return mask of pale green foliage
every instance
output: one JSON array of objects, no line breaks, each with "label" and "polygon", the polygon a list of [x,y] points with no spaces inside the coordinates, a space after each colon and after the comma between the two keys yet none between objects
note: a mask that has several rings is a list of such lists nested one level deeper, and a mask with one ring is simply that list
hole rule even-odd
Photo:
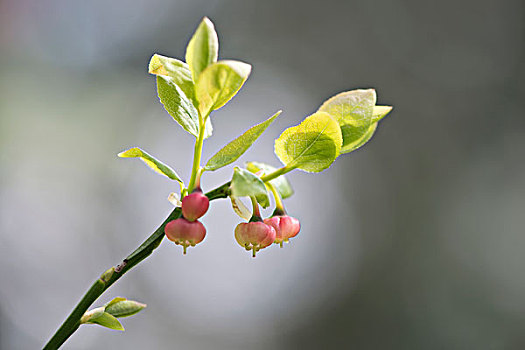
[{"label": "pale green foliage", "polygon": [[199,132],[199,126],[198,113],[191,100],[187,97],[179,86],[174,82],[172,78],[165,76],[157,76],[157,89],[160,100],[166,110],[181,127],[191,134],[197,137]]},{"label": "pale green foliage", "polygon": [[251,212],[238,197],[236,197],[230,196],[230,197],[232,208],[237,215],[247,221],[250,220],[251,216],[252,216]]},{"label": "pale green foliage", "polygon": [[209,65],[217,61],[219,44],[218,43],[218,38],[213,23],[206,17],[204,17],[190,41],[186,49],[186,60],[192,73],[193,81],[197,81],[202,71]]},{"label": "pale green foliage", "polygon": [[233,175],[230,186],[231,196],[236,197],[255,196],[257,200],[263,207],[267,207],[269,204],[269,199],[267,190],[266,186],[263,181],[259,177],[252,173],[244,169],[235,166]]},{"label": "pale green foliage", "polygon": [[359,89],[341,93],[334,96],[323,103],[319,110],[328,113],[337,120],[341,128],[343,139],[341,153],[348,153],[355,150],[365,144],[373,135],[377,127],[377,122],[391,111],[392,107],[388,106],[375,106],[377,97],[374,89]]},{"label": "pale green foliage", "polygon": [[377,122],[383,118],[389,113],[390,113],[393,107],[391,106],[384,106],[376,105],[375,107],[374,105],[373,111],[372,122]]},{"label": "pale green foliage", "polygon": [[118,318],[127,317],[131,316],[139,312],[145,308],[147,304],[140,303],[132,300],[128,300],[125,298],[116,298],[112,300],[112,301],[105,305],[105,311],[113,316]]},{"label": "pale green foliage", "polygon": [[[354,140],[351,145],[344,150],[341,151],[342,154],[351,152],[359,148],[369,141],[375,132],[379,123],[375,122],[366,128],[364,127],[358,127],[356,128],[348,127],[348,130],[354,135]],[[345,131],[343,131],[344,136]]]},{"label": "pale green foliage", "polygon": [[319,111],[328,113],[338,121],[340,125],[349,124],[356,126],[370,125],[374,107],[376,102],[376,93],[374,89],[358,89],[337,94],[324,102],[319,109]]},{"label": "pale green foliage", "polygon": [[251,71],[251,65],[239,61],[227,60],[223,60],[212,64],[203,70],[196,83],[195,92],[199,110],[202,116],[206,116],[212,111],[221,107],[229,101],[239,90],[247,79]]},{"label": "pale green foliage", "polygon": [[247,151],[247,150],[268,127],[280,114],[280,110],[271,117],[265,121],[254,126],[219,150],[215,155],[211,157],[204,168],[206,170],[216,170],[230,164],[236,160]]},{"label": "pale green foliage", "polygon": [[115,330],[124,331],[125,329],[116,317],[106,312],[105,311],[102,315],[94,319],[89,320],[87,323],[97,324],[102,326],[108,328]]},{"label": "pale green foliage", "polygon": [[182,180],[174,170],[167,165],[156,159],[138,147],[134,147],[118,154],[119,157],[124,158],[140,158],[146,165],[159,174],[163,175],[173,180],[175,180],[183,184]]},{"label": "pale green foliage", "polygon": [[194,101],[195,97],[194,88],[191,72],[188,65],[180,60],[155,54],[150,60],[148,70],[149,73],[154,75],[170,77],[172,82],[178,86],[184,93],[187,98]]},{"label": "pale green foliage", "polygon": [[105,307],[101,307],[89,311],[85,313],[82,317],[80,321],[81,324],[97,324],[102,326],[108,328],[115,330],[124,331],[124,328],[117,318],[109,313],[105,311]]},{"label": "pale green foliage", "polygon": [[[291,196],[294,192],[292,187],[285,175],[281,175],[276,178],[269,181],[276,189],[279,193],[282,199],[285,199]],[[265,176],[263,175],[269,174],[277,170],[277,168],[264,163],[252,161],[246,163],[246,169],[254,173],[258,173],[261,172],[260,176]]]},{"label": "pale green foliage", "polygon": [[329,167],[339,155],[341,150],[342,139],[341,130],[336,120],[327,113],[323,112],[316,112],[305,119],[302,123],[297,126],[286,129],[275,142],[275,153],[283,163],[290,168],[297,168],[309,172],[319,172]]}]

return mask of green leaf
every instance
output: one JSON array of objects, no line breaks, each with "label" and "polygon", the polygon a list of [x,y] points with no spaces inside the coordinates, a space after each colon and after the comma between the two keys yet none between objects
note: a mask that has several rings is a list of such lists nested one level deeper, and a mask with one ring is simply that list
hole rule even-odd
[{"label": "green leaf", "polygon": [[239,90],[247,79],[251,71],[251,65],[239,61],[227,60],[223,60],[212,64],[203,70],[196,83],[195,90],[196,98],[199,104],[198,107],[200,112],[203,117],[208,116],[210,112],[221,107],[229,101]]},{"label": "green leaf", "polygon": [[96,318],[90,320],[86,323],[91,323],[96,324],[115,330],[124,331],[124,328],[117,318],[110,314],[106,312],[103,313],[103,314]]},{"label": "green leaf", "polygon": [[236,197],[230,196],[231,204],[233,209],[236,214],[247,221],[249,221],[252,215],[251,211],[248,209],[240,199]]},{"label": "green leaf", "polygon": [[275,153],[279,158],[287,167],[300,169],[309,172],[319,172],[329,167],[339,155],[341,150],[342,138],[341,130],[336,120],[327,113],[323,112],[316,112],[305,119],[302,123],[297,126],[286,129],[275,142]]},{"label": "green leaf", "polygon": [[159,98],[165,109],[171,115],[175,121],[181,125],[184,130],[197,137],[199,132],[199,124],[198,113],[192,102],[175,82],[172,78],[165,76],[157,76],[157,90]]},{"label": "green leaf", "polygon": [[[199,132],[199,123],[198,112],[195,106],[197,104],[195,96],[195,89],[191,74],[187,64],[176,59],[154,54],[150,61],[149,68],[149,73],[157,75],[157,89],[160,100],[169,114],[188,132],[197,137]],[[205,129],[205,138],[211,136],[213,129],[210,119],[207,119]]]},{"label": "green leaf", "polygon": [[377,105],[373,107],[373,111],[372,122],[377,122],[386,116],[392,110],[392,106],[381,106]]},{"label": "green leaf", "polygon": [[81,324],[88,323],[92,320],[101,317],[104,313],[105,308],[104,307],[100,307],[85,312],[81,318],[80,322]]},{"label": "green leaf", "polygon": [[230,190],[233,197],[255,196],[260,204],[266,207],[270,204],[267,189],[263,181],[259,177],[252,173],[244,169],[238,168],[240,167],[235,167],[233,176],[231,181]]},{"label": "green leaf", "polygon": [[[285,199],[291,196],[294,192],[289,181],[285,176],[286,175],[281,175],[276,178],[269,181],[278,191],[282,199]],[[261,176],[274,172],[278,168],[259,162],[252,161],[246,163],[246,167],[250,172],[257,173],[262,170]]]},{"label": "green leaf", "polygon": [[369,141],[372,137],[377,129],[378,123],[375,123],[370,126],[368,131],[363,135],[355,145],[353,150],[355,150],[359,148]]},{"label": "green leaf", "polygon": [[212,63],[217,62],[219,44],[218,43],[218,38],[213,23],[206,17],[204,17],[190,41],[186,50],[186,60],[192,73],[193,81],[197,81],[202,71]]},{"label": "green leaf", "polygon": [[322,104],[318,111],[328,113],[338,121],[340,125],[344,125],[349,124],[355,126],[371,125],[372,121],[373,110],[376,102],[376,93],[374,89],[360,89],[345,92],[338,94],[327,100]]},{"label": "green leaf", "polygon": [[124,158],[139,158],[148,166],[153,170],[159,174],[163,175],[173,180],[175,180],[183,184],[183,181],[173,169],[153,157],[144,151],[137,147],[134,147],[118,154],[119,157]]},{"label": "green leaf", "polygon": [[127,300],[126,298],[120,297],[115,297],[114,299],[104,305],[104,308],[106,308],[110,306],[119,302]]},{"label": "green leaf", "polygon": [[[341,153],[347,153],[355,149],[356,145],[361,138],[369,129],[373,122],[374,108],[376,101],[376,94],[374,89],[367,89],[365,90],[354,90],[341,93],[329,99],[323,103],[319,110],[328,113],[337,120],[341,128],[343,140]],[[378,113],[385,112],[378,110]]]},{"label": "green leaf", "polygon": [[129,300],[123,299],[125,300],[120,300],[116,302],[108,304],[105,308],[105,312],[106,312],[117,318],[124,317],[128,317],[133,315],[139,312],[146,307],[146,304],[140,303],[135,301]]},{"label": "green leaf", "polygon": [[342,147],[341,152],[343,154],[351,152],[357,149],[362,146],[367,142],[368,142],[373,135],[377,127],[377,122],[367,126],[360,126],[356,127],[348,125],[341,126],[341,130],[343,135],[343,139],[347,140],[347,144]]},{"label": "green leaf", "polygon": [[265,121],[254,126],[225,146],[213,156],[209,160],[203,170],[213,171],[232,163],[248,150],[248,149],[256,140],[280,114],[283,111],[279,111]]},{"label": "green leaf", "polygon": [[176,59],[155,54],[151,58],[149,63],[148,72],[153,75],[169,77],[173,83],[174,83],[184,92],[185,96],[191,100],[194,100],[194,85],[188,64]]}]

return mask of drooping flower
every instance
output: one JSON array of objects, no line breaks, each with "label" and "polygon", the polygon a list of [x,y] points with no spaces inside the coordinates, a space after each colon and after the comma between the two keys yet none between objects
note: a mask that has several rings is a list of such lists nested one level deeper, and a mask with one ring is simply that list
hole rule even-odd
[{"label": "drooping flower", "polygon": [[207,211],[209,207],[209,200],[207,196],[202,193],[200,187],[197,187],[192,193],[186,196],[182,200],[182,213],[185,218],[190,221],[194,221],[198,219],[204,215]]},{"label": "drooping flower", "polygon": [[265,219],[264,223],[271,226],[275,229],[276,233],[276,237],[274,243],[278,244],[282,247],[284,242],[288,242],[290,238],[295,237],[299,233],[300,229],[300,224],[299,220],[285,214],[283,215],[276,215]]},{"label": "drooping flower", "polygon": [[183,246],[183,253],[186,254],[186,250],[188,246],[194,246],[199,243],[204,239],[206,234],[206,230],[203,224],[199,220],[193,221],[189,221],[184,218],[179,218],[166,224],[164,231],[167,238],[175,243],[175,244]]},{"label": "drooping flower", "polygon": [[235,230],[235,238],[238,243],[247,250],[252,250],[254,258],[259,250],[269,246],[274,242],[276,235],[275,229],[261,221],[252,221],[254,222],[240,223]]}]

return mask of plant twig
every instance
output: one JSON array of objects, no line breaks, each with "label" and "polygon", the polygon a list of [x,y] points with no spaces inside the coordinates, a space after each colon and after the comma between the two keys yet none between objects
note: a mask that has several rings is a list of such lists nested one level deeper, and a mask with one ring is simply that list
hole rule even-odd
[{"label": "plant twig", "polygon": [[[81,318],[88,309],[108,288],[125,274],[125,273],[148,257],[160,244],[165,235],[164,228],[167,223],[180,217],[181,213],[181,209],[177,206],[158,228],[135,250],[130,254],[119,264],[115,267],[110,268],[99,277],[85,294],[64,322],[45,346],[43,350],[57,350],[79,327]],[[230,195],[230,182],[228,182],[210,191],[205,195],[211,200],[226,198]],[[269,181],[289,171],[285,166],[263,177],[263,181]]]},{"label": "plant twig", "polygon": [[[118,265],[109,269],[105,272],[96,280],[61,326],[45,346],[43,350],[54,350],[59,348],[80,326],[80,320],[83,315],[88,309],[103,293],[107,289],[133,267],[148,257],[160,244],[164,236],[164,228],[167,223],[180,217],[181,213],[180,208],[175,208],[159,227],[155,231],[152,235],[147,238],[138,248],[129,255]],[[221,198],[227,198],[229,194],[229,187],[230,183],[228,182],[207,193],[209,200],[213,200]]]}]

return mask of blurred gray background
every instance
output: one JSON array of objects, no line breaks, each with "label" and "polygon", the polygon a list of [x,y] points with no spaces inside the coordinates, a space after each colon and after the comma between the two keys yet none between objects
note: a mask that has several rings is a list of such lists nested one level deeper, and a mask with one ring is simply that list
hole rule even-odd
[{"label": "blurred gray background", "polygon": [[[233,229],[240,220],[231,210],[228,201],[215,201],[203,221],[209,230],[206,240],[183,257],[180,248],[165,241],[153,255],[102,296],[96,307],[118,295],[148,303],[148,308],[136,317],[124,319],[125,333],[85,325],[66,344],[63,349],[366,349],[525,349],[525,174],[524,71],[525,51],[524,4],[518,0],[490,1],[348,1],[138,0],[132,1],[0,0],[0,349],[41,349],[99,273],[120,261],[157,227],[173,207],[165,197],[178,186],[146,169],[139,161],[117,159],[117,152],[138,145],[171,165],[188,178],[194,140],[174,123],[157,100],[154,79],[145,72],[152,53],[184,58],[185,45],[204,15],[214,20],[221,44],[220,57],[241,59],[255,66],[250,79],[234,101],[213,115],[215,134],[204,147],[205,160],[227,141],[282,108],[285,112],[240,161],[259,160],[278,165],[272,143],[282,130],[315,111],[326,98],[346,89],[375,87],[379,103],[395,106],[368,145],[356,152],[342,157],[327,171],[314,175],[297,172],[289,175],[297,194],[286,202],[289,212],[301,219],[303,230],[288,246],[265,249],[254,260],[234,242]],[[232,169],[206,175],[202,185],[207,190],[227,180]]]}]

